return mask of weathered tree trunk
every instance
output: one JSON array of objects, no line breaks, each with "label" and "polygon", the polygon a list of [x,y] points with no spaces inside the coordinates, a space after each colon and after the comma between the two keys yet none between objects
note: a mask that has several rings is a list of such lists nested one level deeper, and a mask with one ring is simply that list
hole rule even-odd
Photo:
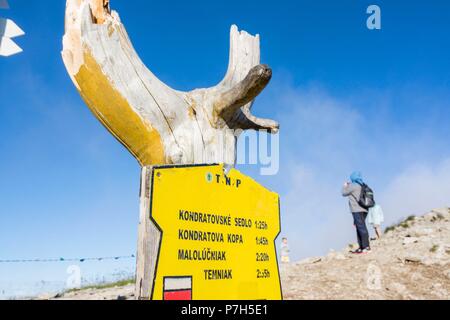
[{"label": "weathered tree trunk", "polygon": [[260,64],[260,51],[259,36],[252,36],[243,31],[239,32],[236,26],[231,26],[230,57],[228,70],[223,80],[215,87],[184,92],[173,90],[158,79],[142,62],[135,51],[117,13],[110,10],[109,0],[67,0],[62,56],[68,72],[81,96],[98,120],[129,150],[142,166],[140,205],[140,217],[136,275],[136,299],[150,298],[160,237],[160,233],[150,218],[150,192],[152,165],[163,164],[196,164],[222,163],[234,165],[236,158],[236,141],[241,131],[249,129],[266,130],[276,133],[280,126],[274,121],[255,117],[250,112],[254,98],[262,91],[271,79],[272,73],[268,66]]},{"label": "weathered tree trunk", "polygon": [[66,29],[64,38],[62,55],[68,72],[81,95],[94,114],[109,131],[135,156],[141,165],[165,164],[221,163],[234,164],[236,157],[236,139],[242,130],[251,129],[265,129],[275,133],[278,129],[278,125],[275,121],[257,118],[250,113],[253,99],[265,88],[271,78],[271,70],[268,66],[260,64],[259,36],[252,36],[243,31],[239,32],[236,26],[232,26],[229,68],[224,80],[215,87],[184,92],[173,90],[158,79],[142,62],[135,51],[117,13],[110,10],[109,0],[67,0],[65,25]]},{"label": "weathered tree trunk", "polygon": [[142,167],[141,176],[140,201],[140,214],[138,231],[138,235],[136,273],[136,282],[135,295],[136,299],[150,299],[152,290],[156,266],[158,252],[161,239],[161,233],[151,219],[150,215],[151,203],[151,178],[153,171],[153,167],[149,166]]}]

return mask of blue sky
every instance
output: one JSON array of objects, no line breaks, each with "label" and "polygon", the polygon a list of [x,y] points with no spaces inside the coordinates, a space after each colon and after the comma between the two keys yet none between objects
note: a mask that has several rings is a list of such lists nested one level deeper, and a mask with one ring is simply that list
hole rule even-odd
[{"label": "blue sky", "polygon": [[[450,204],[450,147],[448,143],[450,111],[450,5],[448,1],[365,0],[315,1],[286,0],[270,1],[133,1],[112,0],[112,8],[118,11],[141,58],[158,77],[174,88],[184,90],[214,85],[224,76],[228,62],[229,27],[234,24],[251,33],[261,34],[262,60],[274,69],[273,81],[255,103],[254,114],[281,121],[280,143],[281,169],[277,176],[259,176],[257,167],[245,166],[241,169],[281,195],[283,234],[290,238],[294,259],[326,253],[329,248],[339,249],[355,239],[345,200],[340,197],[340,187],[352,170],[359,169],[376,191],[390,223],[406,215],[423,213],[429,209]],[[34,1],[10,0],[10,10],[0,10],[0,16],[11,18],[26,31],[26,36],[16,39],[25,52],[0,62],[0,259],[126,255],[135,253],[138,216],[139,166],[130,154],[106,132],[83,103],[66,73],[61,56],[65,0]],[[65,281],[66,264],[0,265],[0,293],[6,282]],[[134,269],[133,260],[113,263],[94,263],[82,265],[83,274],[87,276]],[[382,14],[382,30],[370,32],[366,27],[366,8],[371,4],[379,4]]]}]

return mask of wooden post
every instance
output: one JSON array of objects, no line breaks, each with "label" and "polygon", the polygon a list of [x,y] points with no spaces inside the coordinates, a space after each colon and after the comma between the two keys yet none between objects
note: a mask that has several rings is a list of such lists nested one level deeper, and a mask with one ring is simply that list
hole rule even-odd
[{"label": "wooden post", "polygon": [[143,63],[135,50],[118,13],[110,9],[110,0],[66,0],[65,30],[62,55],[67,70],[75,86],[94,115],[130,152],[142,167],[141,178],[140,215],[137,255],[136,280],[136,299],[150,299],[151,295],[161,234],[150,218],[152,166],[165,164],[176,165],[222,163],[233,165],[236,160],[236,144],[238,136],[245,130],[267,130],[274,134],[279,131],[279,125],[276,121],[256,117],[251,112],[253,101],[268,84],[272,76],[272,70],[266,65],[260,63],[260,35],[251,35],[233,25],[230,31],[230,54],[228,70],[223,80],[215,86],[183,92],[171,88],[156,77]]},{"label": "wooden post", "polygon": [[161,233],[150,218],[151,198],[151,188],[153,168],[152,166],[146,166],[142,168],[141,175],[140,200],[140,214],[138,232],[138,238],[136,262],[136,279],[135,296],[137,300],[143,300],[150,299],[151,296],[159,246],[161,238]]}]

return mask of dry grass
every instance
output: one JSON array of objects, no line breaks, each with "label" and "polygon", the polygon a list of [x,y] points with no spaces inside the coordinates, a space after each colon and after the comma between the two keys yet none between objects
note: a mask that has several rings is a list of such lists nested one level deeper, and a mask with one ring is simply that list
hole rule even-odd
[{"label": "dry grass", "polygon": [[108,283],[103,283],[92,285],[85,286],[78,289],[72,289],[67,291],[66,293],[68,293],[77,292],[83,290],[92,289],[99,290],[125,286],[136,283],[134,278],[129,278],[131,279],[125,279],[114,282]]},{"label": "dry grass", "polygon": [[388,233],[393,231],[400,227],[406,229],[410,227],[414,222],[417,216],[411,215],[404,220],[396,224],[390,226],[385,229],[385,233]]}]

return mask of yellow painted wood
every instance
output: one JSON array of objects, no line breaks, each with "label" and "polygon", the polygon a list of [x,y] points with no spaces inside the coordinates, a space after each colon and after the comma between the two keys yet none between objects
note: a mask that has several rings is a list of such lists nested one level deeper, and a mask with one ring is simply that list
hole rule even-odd
[{"label": "yellow painted wood", "polygon": [[90,52],[84,51],[84,63],[74,77],[78,85],[81,94],[85,102],[96,117],[132,154],[137,159],[141,166],[166,163],[164,148],[160,135],[152,126],[139,117],[133,110],[126,99],[113,87],[111,83],[104,74]]}]

